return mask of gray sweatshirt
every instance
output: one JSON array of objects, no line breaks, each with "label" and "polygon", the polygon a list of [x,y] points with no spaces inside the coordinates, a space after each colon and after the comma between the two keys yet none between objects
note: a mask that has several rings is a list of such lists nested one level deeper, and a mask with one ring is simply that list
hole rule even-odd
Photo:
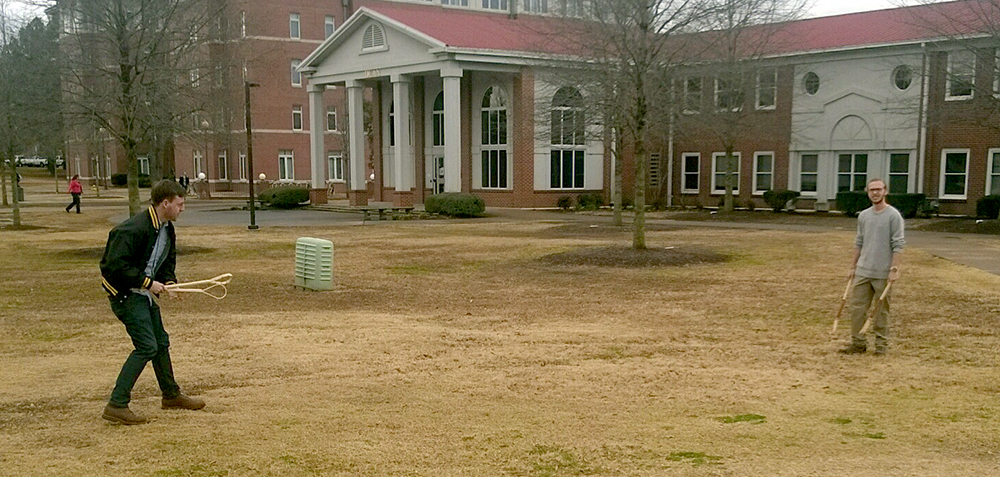
[{"label": "gray sweatshirt", "polygon": [[880,212],[876,212],[872,206],[861,212],[858,217],[855,245],[861,249],[855,272],[855,276],[879,279],[887,279],[892,263],[893,254],[901,252],[905,246],[904,231],[904,221],[899,211],[892,206],[888,206]]}]

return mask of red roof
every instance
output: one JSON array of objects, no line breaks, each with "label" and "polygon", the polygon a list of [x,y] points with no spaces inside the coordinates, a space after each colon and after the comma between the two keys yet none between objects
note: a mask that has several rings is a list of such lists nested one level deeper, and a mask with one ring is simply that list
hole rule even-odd
[{"label": "red roof", "polygon": [[[961,0],[952,2],[806,19],[760,27],[762,32],[777,29],[766,48],[765,54],[776,55],[902,43],[911,43],[957,35],[972,34],[1000,26],[1000,8],[990,0]],[[551,33],[559,30],[559,24],[572,25],[578,29],[580,21],[526,14],[513,19],[505,12],[494,12],[436,5],[367,0],[358,4],[452,47],[479,50],[557,54],[564,54],[582,50],[584,42],[569,41],[561,42]]]}]

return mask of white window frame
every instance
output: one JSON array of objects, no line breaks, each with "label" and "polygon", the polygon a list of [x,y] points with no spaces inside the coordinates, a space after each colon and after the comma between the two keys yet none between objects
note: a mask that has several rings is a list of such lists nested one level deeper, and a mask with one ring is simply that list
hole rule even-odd
[{"label": "white window frame", "polygon": [[[585,102],[581,92],[576,87],[560,87],[553,98],[553,104],[559,92],[570,89],[580,98],[580,107],[568,106],[556,106],[550,103],[550,163],[549,186],[550,190],[581,190],[586,188],[587,148]],[[558,154],[559,182],[559,187],[553,186],[553,178],[552,153]],[[572,167],[571,176],[571,183],[568,187],[564,181],[566,160],[567,154],[570,158],[569,163]],[[577,186],[576,181],[578,174],[577,165],[583,166],[581,183]],[[569,142],[564,142],[566,126],[572,128]],[[558,126],[558,134],[554,126]],[[581,122],[577,128],[577,121]]]},{"label": "white window frame", "polygon": [[481,0],[482,9],[487,10],[494,10],[507,11],[509,7],[508,2],[511,1],[519,1],[517,0]]},{"label": "white window frame", "polygon": [[327,154],[328,178],[329,182],[341,183],[345,182],[344,175],[344,163],[342,154],[331,152]]},{"label": "white window frame", "polygon": [[229,181],[229,172],[228,151],[223,150],[218,153],[217,164],[219,169],[218,172],[218,179],[220,180]]},{"label": "white window frame", "polygon": [[240,17],[241,21],[240,26],[240,32],[241,38],[247,38],[247,12],[244,10],[240,12]]},{"label": "white window frame", "polygon": [[[859,190],[855,188],[856,180],[859,176],[864,176],[862,183],[866,184],[873,164],[873,155],[867,151],[845,151],[836,153],[836,192],[846,192],[840,190],[840,178],[845,175],[849,177],[849,182],[847,192],[864,192],[866,186],[862,186]],[[848,155],[852,158],[849,171],[840,171],[840,160],[842,155]],[[857,171],[857,156],[864,155],[866,160],[866,166],[864,171]]]},{"label": "white window frame", "polygon": [[[820,184],[819,180],[820,176],[820,154],[816,152],[807,152],[799,154],[798,168],[797,173],[799,191],[802,197],[817,197],[819,192]],[[804,191],[802,186],[803,184],[802,177],[807,174],[816,177],[816,191]],[[816,158],[816,171],[803,171],[804,163],[803,158],[806,156],[812,156]]]},{"label": "white window frame", "polygon": [[988,152],[988,156],[986,174],[987,173],[985,195],[989,195],[1000,194],[1000,148],[991,148]]},{"label": "white window frame", "polygon": [[[942,149],[941,154],[940,166],[939,197],[943,199],[949,199],[966,200],[967,198],[969,183],[969,173],[970,149],[966,148],[954,148],[952,149]],[[965,154],[965,170],[962,174],[964,177],[964,189],[962,195],[954,194],[945,194],[946,184],[945,180],[947,175],[955,175],[954,173],[950,174],[946,172],[947,165],[946,160],[948,154],[959,154],[957,153]]]},{"label": "white window frame", "polygon": [[[723,186],[719,189],[719,184],[717,184],[716,175],[725,173],[717,171],[718,158],[727,156],[725,152],[714,152],[712,158],[711,195],[725,195],[725,187]],[[733,189],[733,196],[739,195],[740,186],[741,160],[741,153],[737,151],[733,151],[733,156],[736,160],[737,169],[734,173],[737,179]]]},{"label": "white window frame", "polygon": [[[523,0],[524,6],[524,11],[532,13],[548,13],[548,0]],[[516,1],[518,0],[511,0]]]},{"label": "white window frame", "polygon": [[[912,186],[912,174],[911,176],[913,154],[908,151],[889,151],[888,153],[885,176],[887,180],[886,189],[887,194],[892,193],[892,187],[895,177],[904,176],[907,178],[907,190],[902,193],[910,193]],[[907,159],[907,166],[906,173],[892,172],[892,162],[893,156],[898,156],[900,155],[905,155]]]},{"label": "white window frame", "polygon": [[301,39],[301,15],[298,13],[289,13],[289,39]]},{"label": "white window frame", "polygon": [[139,174],[149,174],[149,160],[148,156],[139,156],[137,157],[139,168]]},{"label": "white window frame", "polygon": [[248,177],[248,166],[246,153],[241,151],[238,155],[239,169],[239,181],[246,181]]},{"label": "white window frame", "polygon": [[[335,107],[332,106],[327,108],[326,127],[326,131],[338,131],[337,111]],[[333,128],[330,127],[332,117]]]},{"label": "white window frame", "polygon": [[280,150],[278,156],[279,175],[278,180],[281,181],[289,182],[294,180],[294,150]]},{"label": "white window frame", "polygon": [[[754,169],[753,184],[753,195],[763,195],[767,190],[771,190],[774,188],[775,160],[775,152],[765,151],[754,152],[754,161],[753,165]],[[759,158],[764,156],[770,156],[770,170],[765,172],[759,171]],[[769,184],[767,189],[758,189],[758,176],[763,174],[767,174],[769,177]]]},{"label": "white window frame", "polygon": [[199,150],[195,150],[193,153],[193,178],[199,178],[199,174],[205,172],[204,164],[203,160],[204,158],[203,153]]},{"label": "white window frame", "polygon": [[297,70],[301,63],[301,59],[291,59],[291,85],[294,87],[302,87],[302,82],[301,73]]},{"label": "white window frame", "polygon": [[[488,165],[493,163],[493,155],[495,154],[498,167],[497,186],[491,186],[483,182],[482,176],[485,171],[481,170],[476,179],[481,189],[502,190],[508,190],[513,187],[511,169],[512,165],[511,142],[511,98],[506,89],[499,84],[493,84],[485,89],[477,102],[480,129],[477,137],[480,148],[479,154],[476,159],[481,165],[483,152],[489,154]],[[489,128],[491,123],[482,121],[482,115],[485,113],[491,122],[494,112],[497,116],[498,125],[502,123],[504,127],[502,141],[499,133],[495,142],[490,138],[485,144],[481,137]],[[496,91],[492,94],[502,96],[505,102],[503,106],[490,106],[483,109],[482,100],[490,89]],[[501,155],[503,159],[503,170],[499,169]],[[501,112],[504,120],[500,121]]]},{"label": "white window frame", "polygon": [[381,24],[373,22],[365,28],[362,38],[362,45],[361,52],[364,53],[379,52],[388,50],[388,45],[384,29]]},{"label": "white window frame", "polygon": [[[682,193],[698,193],[700,189],[700,153],[689,153],[681,153],[681,170],[682,168],[681,185]],[[692,175],[694,176],[696,187],[692,189],[687,187],[686,188],[687,182],[686,178]],[[696,169],[692,171],[687,168],[687,158],[695,158]]]},{"label": "white window frame", "polygon": [[[704,78],[700,76],[689,76],[683,78],[683,88],[682,111],[686,114],[696,114],[701,112],[704,89]],[[696,80],[698,83],[699,89],[696,94],[689,90],[689,86],[692,80]],[[689,108],[689,106],[693,106],[693,108]]]},{"label": "white window frame", "polygon": [[[772,110],[776,109],[777,95],[777,75],[778,71],[776,67],[766,67],[759,70],[758,69],[756,87],[756,99],[755,104],[757,110]],[[771,91],[771,104],[767,105],[761,105],[761,94],[762,90],[761,79],[768,72],[772,77],[772,82],[769,88]]]},{"label": "white window frame", "polygon": [[[952,51],[947,53],[947,59],[945,101],[951,101],[968,100],[973,98],[975,94],[975,74],[976,56],[974,52],[965,50]],[[953,80],[956,74],[953,70],[960,64],[965,64],[957,59],[964,59],[968,58],[971,59],[972,71],[967,73],[970,77],[970,91],[968,95],[952,95],[952,90]]]},{"label": "white window frame", "polygon": [[303,131],[303,114],[301,105],[293,105],[292,110],[292,131]]},{"label": "white window frame", "polygon": [[328,38],[334,34],[336,30],[336,18],[332,15],[326,15],[324,21],[324,31],[325,35],[324,38]]},{"label": "white window frame", "polygon": [[445,6],[463,6],[467,7],[469,5],[468,2],[470,0],[441,0],[441,4]]},{"label": "white window frame", "polygon": [[[726,82],[722,78],[716,77],[714,79],[715,92],[714,97],[714,105],[716,110],[722,112],[728,111],[733,112],[741,111],[744,100],[743,85],[741,79],[736,79],[741,83],[737,89],[728,88],[724,88],[722,84]],[[720,97],[724,94],[729,94],[729,92],[736,92],[736,98],[730,98],[730,102],[735,100],[736,104],[729,107],[728,109],[720,105]]]}]

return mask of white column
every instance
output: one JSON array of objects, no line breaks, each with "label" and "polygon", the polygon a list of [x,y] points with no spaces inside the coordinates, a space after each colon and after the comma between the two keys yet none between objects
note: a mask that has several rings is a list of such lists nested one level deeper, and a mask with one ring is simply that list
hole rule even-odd
[{"label": "white column", "polygon": [[444,164],[445,180],[445,192],[461,192],[461,80],[462,70],[443,72],[444,114],[445,122],[444,126],[445,152]]},{"label": "white column", "polygon": [[326,88],[324,84],[315,85],[309,84],[310,134],[311,168],[311,187],[314,189],[322,189],[326,187],[325,180],[325,165],[324,116],[324,107],[322,95]]},{"label": "white column", "polygon": [[411,164],[412,158],[412,145],[410,139],[409,119],[410,115],[410,93],[411,79],[404,75],[393,75],[391,79],[393,90],[395,138],[394,156],[395,162],[394,178],[397,192],[410,192],[413,180],[412,173],[413,169]]},{"label": "white column", "polygon": [[349,160],[350,164],[350,184],[351,190],[358,191],[366,190],[366,181],[365,146],[363,124],[363,88],[360,81],[350,81],[346,83],[348,107]]}]

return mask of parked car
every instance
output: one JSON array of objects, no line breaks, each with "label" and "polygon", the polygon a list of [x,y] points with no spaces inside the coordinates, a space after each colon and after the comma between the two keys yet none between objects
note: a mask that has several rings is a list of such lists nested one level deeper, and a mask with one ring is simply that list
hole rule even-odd
[{"label": "parked car", "polygon": [[27,156],[18,157],[18,166],[23,167],[45,167],[47,164],[47,158],[37,156],[25,157]]}]

